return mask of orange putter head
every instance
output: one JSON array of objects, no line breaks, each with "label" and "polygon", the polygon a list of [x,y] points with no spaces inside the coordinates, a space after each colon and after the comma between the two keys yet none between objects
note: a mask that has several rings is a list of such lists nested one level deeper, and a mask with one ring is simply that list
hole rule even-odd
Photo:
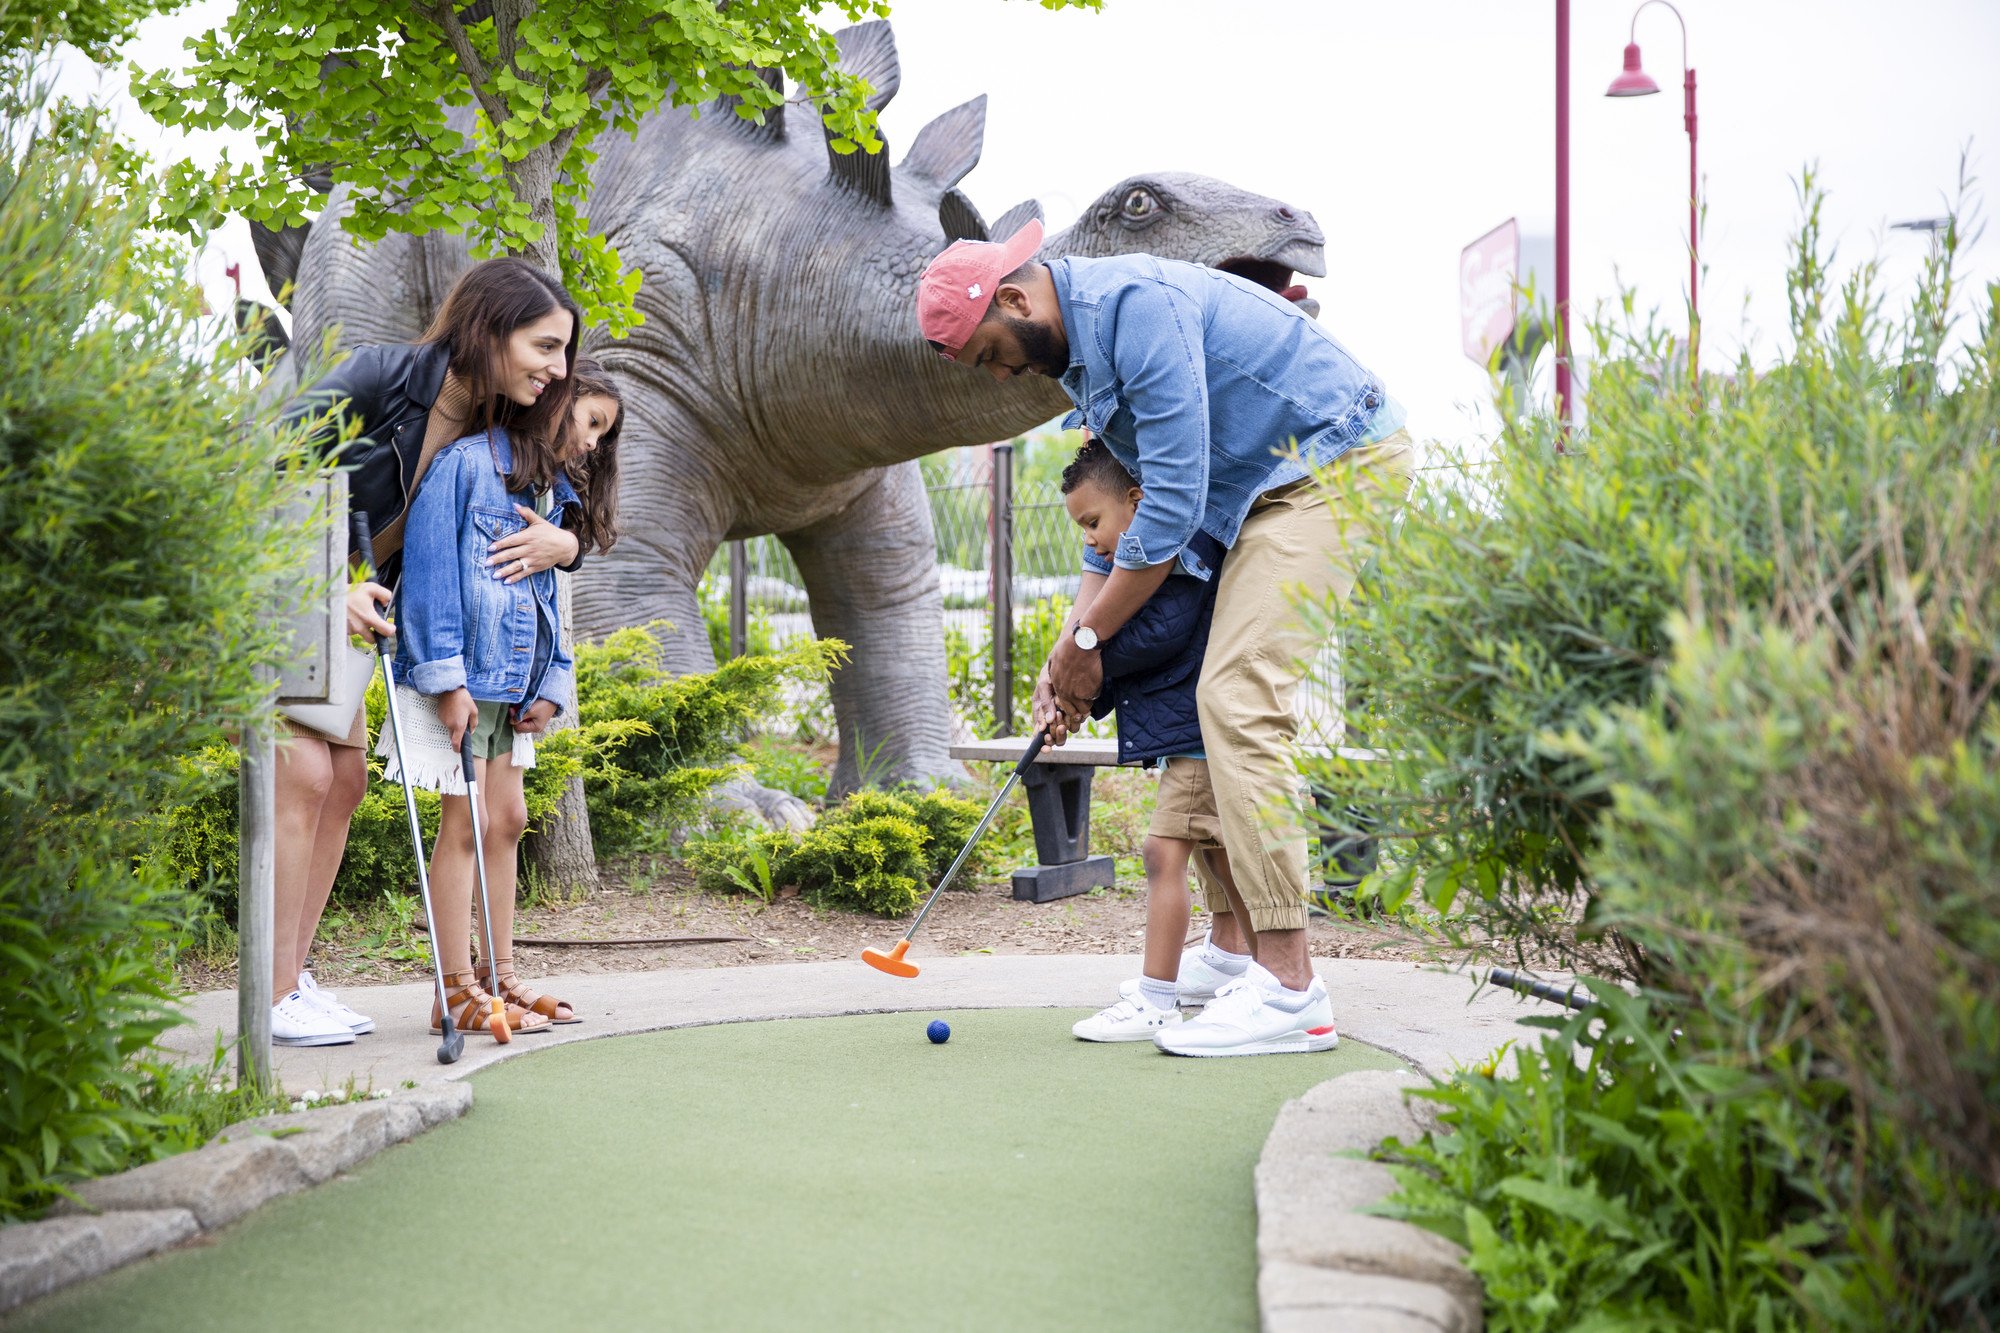
[{"label": "orange putter head", "polygon": [[871,948],[863,949],[862,960],[870,966],[890,975],[906,978],[916,977],[919,973],[919,967],[904,958],[911,942],[906,938],[899,941],[887,952]]}]

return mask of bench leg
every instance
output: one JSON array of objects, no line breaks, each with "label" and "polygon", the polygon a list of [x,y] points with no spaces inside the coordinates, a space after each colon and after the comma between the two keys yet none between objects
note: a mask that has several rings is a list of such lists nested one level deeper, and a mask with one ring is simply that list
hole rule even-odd
[{"label": "bench leg", "polygon": [[1090,802],[1095,767],[1084,765],[1034,765],[1029,766],[1023,782],[1030,811],[1039,865],[1015,872],[1013,879],[1013,898],[1037,903],[1080,894],[1097,887],[1110,887],[1116,882],[1113,857],[1088,855]]}]

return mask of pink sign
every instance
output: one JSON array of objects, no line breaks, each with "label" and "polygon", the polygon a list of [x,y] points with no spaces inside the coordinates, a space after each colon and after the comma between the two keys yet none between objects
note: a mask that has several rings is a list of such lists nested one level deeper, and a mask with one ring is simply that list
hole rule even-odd
[{"label": "pink sign", "polygon": [[1462,344],[1466,356],[1482,366],[1489,364],[1492,354],[1512,332],[1516,321],[1515,289],[1519,265],[1519,235],[1516,220],[1511,219],[1466,247],[1461,253],[1460,274]]}]

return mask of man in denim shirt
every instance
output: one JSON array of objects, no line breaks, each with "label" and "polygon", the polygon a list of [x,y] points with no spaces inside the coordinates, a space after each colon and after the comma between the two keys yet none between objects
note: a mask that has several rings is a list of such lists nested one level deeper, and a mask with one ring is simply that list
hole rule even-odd
[{"label": "man in denim shirt", "polygon": [[[1088,708],[1103,676],[1096,645],[1122,627],[1178,564],[1199,578],[1213,575],[1188,544],[1198,530],[1228,548],[1197,699],[1220,820],[1262,967],[1157,1043],[1174,1054],[1223,1055],[1328,1049],[1338,1040],[1325,987],[1311,974],[1306,933],[1308,801],[1296,764],[1294,697],[1319,640],[1300,606],[1345,601],[1367,556],[1361,509],[1398,504],[1408,488],[1414,450],[1400,408],[1366,368],[1286,298],[1228,273],[1146,255],[1033,261],[1043,238],[1039,222],[999,243],[957,241],[927,267],[916,300],[920,331],[941,355],[1003,379],[1032,372],[1058,381],[1078,409],[1065,421],[1099,437],[1144,489],[1144,497],[1111,562],[1089,555],[1075,606],[1036,687],[1036,721],[1059,744]],[[1312,469],[1328,470],[1336,484],[1330,496],[1311,481]]]}]

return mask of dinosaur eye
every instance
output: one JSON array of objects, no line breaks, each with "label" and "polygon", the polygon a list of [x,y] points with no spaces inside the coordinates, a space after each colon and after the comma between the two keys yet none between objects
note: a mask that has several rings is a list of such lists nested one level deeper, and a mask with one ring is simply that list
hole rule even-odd
[{"label": "dinosaur eye", "polygon": [[1132,189],[1124,198],[1121,208],[1124,217],[1133,220],[1142,220],[1152,217],[1159,209],[1158,201],[1151,191],[1142,187]]}]

